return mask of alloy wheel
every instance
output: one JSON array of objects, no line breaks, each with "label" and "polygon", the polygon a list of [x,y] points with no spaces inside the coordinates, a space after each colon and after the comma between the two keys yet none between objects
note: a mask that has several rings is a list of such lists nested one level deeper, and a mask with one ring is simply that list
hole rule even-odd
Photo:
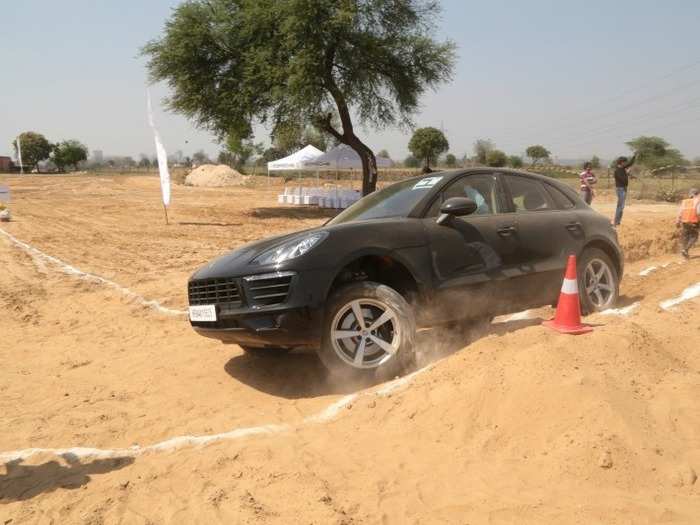
[{"label": "alloy wheel", "polygon": [[596,258],[589,261],[585,269],[584,276],[584,282],[585,292],[593,305],[599,310],[605,308],[611,304],[615,294],[615,284],[612,270],[605,261]]},{"label": "alloy wheel", "polygon": [[391,307],[377,300],[368,298],[354,300],[346,304],[338,310],[331,325],[331,342],[335,352],[341,360],[355,368],[363,369],[379,367],[391,358],[398,351],[401,338],[401,329],[397,314]]}]

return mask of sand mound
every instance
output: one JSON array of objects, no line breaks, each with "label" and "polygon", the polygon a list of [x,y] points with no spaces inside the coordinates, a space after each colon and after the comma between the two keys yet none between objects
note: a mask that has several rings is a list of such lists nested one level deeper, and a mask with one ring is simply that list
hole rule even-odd
[{"label": "sand mound", "polygon": [[206,164],[194,169],[185,179],[185,185],[201,187],[212,187],[239,186],[247,182],[249,177],[243,175],[226,165],[212,165]]},{"label": "sand mound", "polygon": [[671,253],[677,253],[680,249],[680,230],[674,227],[673,223],[669,221],[661,222],[657,219],[642,219],[626,224],[622,224],[620,232],[620,243],[624,252],[626,262],[633,262]]}]

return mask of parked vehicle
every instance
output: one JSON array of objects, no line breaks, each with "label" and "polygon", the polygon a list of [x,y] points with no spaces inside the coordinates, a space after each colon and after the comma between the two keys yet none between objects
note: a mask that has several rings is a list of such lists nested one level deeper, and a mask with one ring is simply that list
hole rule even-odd
[{"label": "parked vehicle", "polygon": [[601,311],[615,305],[623,269],[623,255],[610,222],[583,202],[573,188],[544,176],[503,169],[474,169],[434,173],[403,181],[368,195],[321,227],[262,240],[237,249],[196,272],[189,281],[190,322],[201,335],[240,345],[248,352],[278,352],[301,347],[314,349],[330,372],[353,375],[396,374],[413,361],[414,338],[417,327],[449,323],[488,322],[495,316],[556,303],[568,254],[576,254],[583,312]]}]

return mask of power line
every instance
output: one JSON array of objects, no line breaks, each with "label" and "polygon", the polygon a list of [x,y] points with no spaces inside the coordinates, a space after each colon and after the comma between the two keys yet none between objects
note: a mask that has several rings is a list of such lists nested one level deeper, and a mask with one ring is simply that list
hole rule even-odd
[{"label": "power line", "polygon": [[[650,120],[655,120],[673,115],[680,112],[685,112],[700,108],[697,104],[700,100],[700,97],[698,97],[671,108],[653,112],[635,117],[631,119],[626,119],[600,127],[590,128],[584,131],[584,135],[597,134],[603,134],[613,130],[626,127],[630,125]],[[547,143],[553,145],[559,144],[568,139],[560,137],[560,138]],[[582,130],[572,130],[571,135],[580,135]]]},{"label": "power line", "polygon": [[[700,84],[700,78],[655,95],[645,98],[623,107],[607,112],[589,116],[585,118],[573,122],[576,126],[580,126],[580,124],[589,122],[602,120],[628,111],[643,105],[647,105],[652,102],[671,96],[688,88]],[[567,121],[566,126],[554,126],[539,132],[538,134],[553,133],[565,128],[570,130],[572,126],[572,121]]]},{"label": "power line", "polygon": [[[656,130],[660,129],[664,129],[669,127],[697,122],[700,122],[700,115],[696,115],[691,119],[687,119],[676,121],[664,123],[655,126]],[[588,140],[580,141],[574,141],[570,143],[565,144],[566,147],[570,147],[577,146],[586,145],[596,141],[598,137],[597,136]]]},{"label": "power line", "polygon": [[[601,106],[618,99],[625,97],[631,93],[642,90],[649,86],[672,77],[681,72],[691,69],[700,65],[700,60],[695,61],[676,68],[651,81],[645,83],[625,90],[617,94],[573,111],[558,118],[556,121],[564,121],[582,112]],[[506,136],[511,131],[518,131],[522,128],[512,128],[506,131]]]}]

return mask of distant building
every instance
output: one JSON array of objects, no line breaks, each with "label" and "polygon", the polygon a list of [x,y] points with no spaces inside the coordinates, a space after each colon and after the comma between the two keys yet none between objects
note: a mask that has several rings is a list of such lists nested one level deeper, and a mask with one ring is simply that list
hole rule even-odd
[{"label": "distant building", "polygon": [[103,163],[104,159],[103,152],[102,150],[93,150],[92,157],[93,162],[100,164]]},{"label": "distant building", "polygon": [[10,156],[0,156],[0,172],[11,172],[13,169],[14,164]]}]

